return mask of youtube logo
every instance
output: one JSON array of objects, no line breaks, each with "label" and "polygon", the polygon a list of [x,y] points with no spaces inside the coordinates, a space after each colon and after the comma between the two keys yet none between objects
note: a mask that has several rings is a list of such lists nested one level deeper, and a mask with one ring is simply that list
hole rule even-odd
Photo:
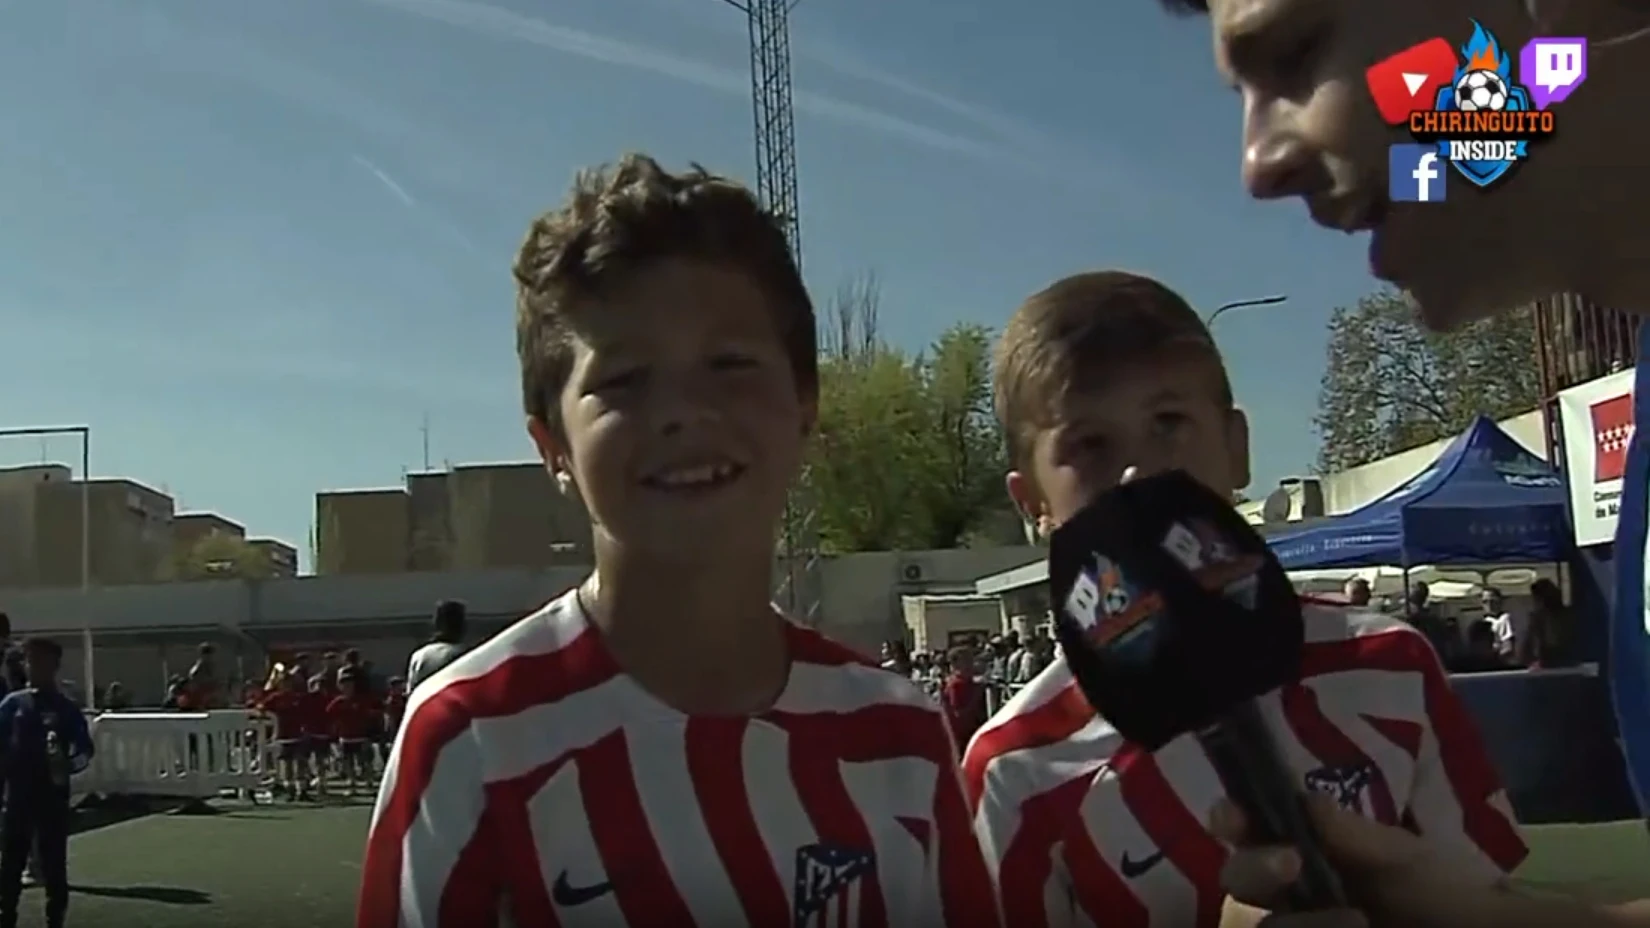
[{"label": "youtube logo", "polygon": [[1452,84],[1458,65],[1458,58],[1452,45],[1443,38],[1434,38],[1397,53],[1373,65],[1366,71],[1366,80],[1370,94],[1383,120],[1393,126],[1404,125],[1412,112],[1433,109],[1439,88]]}]

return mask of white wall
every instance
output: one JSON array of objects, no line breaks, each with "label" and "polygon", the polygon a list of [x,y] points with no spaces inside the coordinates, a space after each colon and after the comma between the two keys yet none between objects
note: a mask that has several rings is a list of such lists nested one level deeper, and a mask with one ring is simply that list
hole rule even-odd
[{"label": "white wall", "polygon": [[[1419,474],[1438,458],[1454,438],[1450,437],[1421,446],[1354,468],[1319,478],[1324,498],[1325,514],[1330,516],[1348,513],[1383,496]],[[1545,416],[1540,409],[1501,421],[1497,424],[1522,446],[1543,460],[1548,458]],[[1253,494],[1258,498],[1239,506],[1239,510],[1251,523],[1260,524],[1260,510],[1265,496],[1272,488],[1253,488]]]},{"label": "white wall", "polygon": [[[94,588],[84,595],[77,590],[0,590],[0,610],[8,613],[18,634],[74,635],[89,625],[95,632],[138,634],[166,628],[186,636],[218,630],[261,637],[336,623],[425,622],[440,599],[453,598],[465,601],[477,622],[512,620],[529,613],[579,583],[587,568],[556,568],[288,578],[257,581],[232,580]],[[914,552],[870,552],[827,558],[821,563],[824,590],[819,626],[830,635],[873,655],[882,641],[902,635],[901,595],[928,592],[971,592],[976,577],[1023,564],[1040,556],[1036,548],[1011,547]]]},{"label": "white wall", "polygon": [[[1043,556],[1038,547],[1011,547],[904,552],[866,552],[830,558],[823,564],[824,591],[821,627],[827,634],[874,656],[883,641],[904,636],[904,618],[900,597],[927,592],[972,592],[977,577],[1016,567]],[[907,570],[915,566],[921,580],[907,580]]]}]

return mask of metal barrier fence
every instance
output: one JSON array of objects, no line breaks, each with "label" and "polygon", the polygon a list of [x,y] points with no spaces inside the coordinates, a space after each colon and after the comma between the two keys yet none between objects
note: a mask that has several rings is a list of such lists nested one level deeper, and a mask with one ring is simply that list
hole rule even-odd
[{"label": "metal barrier fence", "polygon": [[76,797],[87,795],[206,799],[232,792],[251,796],[269,768],[269,754],[273,739],[273,723],[258,713],[239,709],[204,712],[109,712],[91,717],[90,727],[95,750],[89,766],[71,781]]},{"label": "metal barrier fence", "polygon": [[[1455,676],[1451,681],[1478,727],[1521,821],[1528,823],[1608,821],[1639,815],[1627,785],[1609,700],[1595,667],[1568,670],[1520,671]],[[251,796],[270,770],[273,723],[260,713],[238,710],[203,712],[112,712],[92,717],[91,726],[96,752],[90,766],[73,780],[76,796],[98,795],[206,799],[232,792]],[[994,713],[1023,686],[989,678],[984,681],[988,710]],[[924,681],[926,687],[937,695],[938,681]]]}]

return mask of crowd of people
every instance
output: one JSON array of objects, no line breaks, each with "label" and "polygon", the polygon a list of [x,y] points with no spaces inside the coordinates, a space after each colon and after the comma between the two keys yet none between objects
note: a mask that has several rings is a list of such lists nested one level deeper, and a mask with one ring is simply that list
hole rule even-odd
[{"label": "crowd of people", "polygon": [[274,796],[301,801],[327,796],[337,784],[346,795],[356,795],[376,784],[405,711],[409,692],[459,656],[464,649],[467,613],[464,603],[449,599],[436,605],[432,638],[412,653],[406,676],[391,676],[380,686],[370,664],[354,649],[322,653],[319,666],[311,670],[309,653],[296,653],[290,663],[275,663],[263,684],[247,685],[245,705],[268,715],[274,721]]},{"label": "crowd of people", "polygon": [[[315,653],[300,651],[283,660],[271,661],[266,677],[232,683],[220,672],[215,645],[208,642],[198,645],[195,659],[186,672],[172,675],[167,681],[166,694],[159,707],[136,705],[122,681],[110,682],[90,708],[84,704],[70,681],[53,678],[53,690],[79,711],[117,712],[155,708],[165,711],[194,712],[233,708],[248,709],[272,723],[274,735],[267,756],[256,760],[268,777],[273,798],[307,801],[338,793],[356,795],[369,792],[382,771],[391,739],[398,727],[411,689],[463,653],[467,614],[463,602],[443,600],[435,609],[432,637],[412,653],[406,675],[382,676],[354,647]],[[0,694],[29,688],[25,646],[10,641],[9,620],[0,612]],[[201,746],[191,738],[188,761],[193,764],[201,759]]]},{"label": "crowd of people", "polygon": [[1046,629],[1038,626],[1022,641],[1018,630],[988,637],[983,648],[970,643],[955,645],[944,651],[913,650],[902,638],[884,642],[881,653],[882,667],[911,678],[944,707],[959,745],[964,742],[1020,688],[1031,681],[1054,661],[1055,646]]},{"label": "crowd of people", "polygon": [[[273,797],[306,800],[325,797],[339,784],[347,796],[369,791],[381,773],[407,702],[407,679],[422,680],[462,653],[465,630],[464,604],[450,601],[437,605],[432,640],[414,653],[407,677],[393,676],[379,685],[370,665],[356,649],[295,654],[289,662],[274,662],[263,682],[247,680],[231,695],[219,674],[214,645],[202,642],[188,672],[170,678],[164,710],[203,711],[239,706],[269,717],[276,735],[268,756],[257,760],[270,775]],[[89,764],[95,751],[86,706],[66,689],[59,675],[63,648],[47,637],[13,641],[9,616],[0,611],[0,742],[0,928],[16,928],[21,888],[35,882],[45,887],[45,917],[48,928],[62,928],[69,902],[67,858],[72,777]],[[121,682],[112,682],[95,709],[115,713],[135,708]],[[203,748],[191,738],[190,759],[197,762]]]},{"label": "crowd of people", "polygon": [[[1530,584],[1528,610],[1513,611],[1502,591],[1490,586],[1481,590],[1476,607],[1446,612],[1431,597],[1430,585],[1420,580],[1409,585],[1407,597],[1399,601],[1376,599],[1367,580],[1353,577],[1345,584],[1344,595],[1347,605],[1397,615],[1427,638],[1449,673],[1465,673],[1565,667],[1576,663],[1575,619],[1557,584],[1543,577]],[[1055,660],[1055,646],[1044,626],[1038,626],[1023,641],[1017,630],[988,637],[982,648],[966,642],[942,651],[914,650],[901,638],[883,642],[881,666],[910,677],[943,706],[959,741],[965,743],[996,711]]]},{"label": "crowd of people", "polygon": [[392,676],[381,690],[354,649],[339,654],[324,653],[320,667],[311,673],[307,654],[296,655],[291,664],[275,663],[265,681],[247,693],[246,705],[268,715],[274,723],[272,793],[278,798],[304,801],[329,795],[335,783],[349,796],[372,788],[405,707],[407,695],[405,679]]},{"label": "crowd of people", "polygon": [[1529,585],[1527,608],[1513,608],[1502,590],[1487,586],[1480,591],[1476,607],[1463,610],[1445,610],[1432,597],[1428,583],[1417,581],[1408,585],[1407,595],[1398,601],[1374,598],[1368,580],[1356,577],[1346,582],[1344,593],[1348,604],[1399,615],[1428,639],[1447,669],[1456,674],[1519,669],[1551,669],[1572,666],[1579,661],[1576,619],[1557,582],[1540,577]]}]

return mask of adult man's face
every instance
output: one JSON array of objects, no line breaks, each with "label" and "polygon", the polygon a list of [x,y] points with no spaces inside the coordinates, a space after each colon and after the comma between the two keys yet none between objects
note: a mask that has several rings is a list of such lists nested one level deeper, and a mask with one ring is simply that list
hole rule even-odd
[{"label": "adult man's face", "polygon": [[1349,232],[1371,230],[1370,260],[1373,273],[1408,290],[1419,303],[1426,323],[1444,329],[1569,288],[1577,260],[1574,230],[1558,217],[1577,173],[1574,163],[1554,157],[1564,138],[1542,147],[1515,179],[1485,194],[1454,177],[1447,202],[1392,203],[1388,196],[1388,148],[1394,143],[1413,142],[1403,127],[1389,128],[1376,111],[1364,75],[1371,66],[1428,39],[1442,37],[1458,48],[1470,37],[1474,19],[1496,35],[1506,54],[1515,56],[1534,30],[1520,0],[1209,0],[1217,65],[1243,97],[1243,179],[1255,198],[1301,198],[1317,223]]}]

